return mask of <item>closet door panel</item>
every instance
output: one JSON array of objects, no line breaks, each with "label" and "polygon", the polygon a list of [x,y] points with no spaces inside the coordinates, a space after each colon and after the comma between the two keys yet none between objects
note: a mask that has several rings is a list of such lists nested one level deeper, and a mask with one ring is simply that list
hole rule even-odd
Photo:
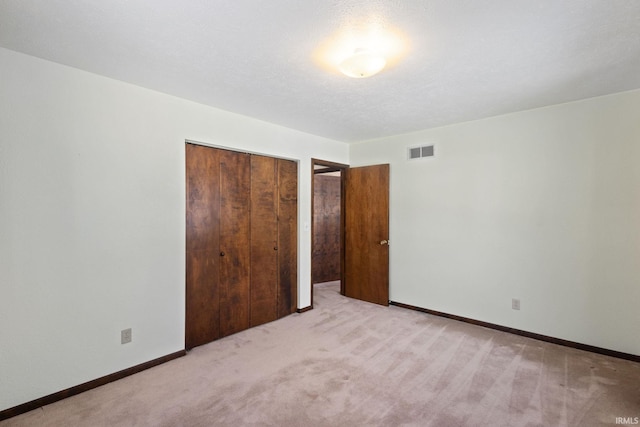
[{"label": "closet door panel", "polygon": [[220,169],[221,200],[220,227],[220,279],[219,283],[220,291],[220,311],[221,335],[225,336],[249,328],[250,256],[250,155],[228,151],[222,151]]},{"label": "closet door panel", "polygon": [[218,184],[219,171],[219,151],[187,143],[186,150],[186,272],[185,345],[187,349],[215,340],[220,337],[220,328],[218,312],[219,300],[218,285],[219,263],[218,256],[219,234],[219,188]]},{"label": "closet door panel", "polygon": [[209,251],[191,251],[187,257],[186,270],[186,279],[188,287],[186,305],[186,316],[185,347],[189,349],[212,341],[220,337],[220,323],[218,314],[219,296],[217,284],[218,268],[217,253]]},{"label": "closet door panel", "polygon": [[264,156],[252,155],[251,160],[251,297],[250,309],[251,327],[277,319],[277,285],[278,281],[277,258],[278,252],[277,213],[277,176],[276,159]]},{"label": "closet door panel", "polygon": [[279,276],[278,291],[278,317],[283,317],[294,312],[297,307],[297,193],[298,189],[297,168],[297,162],[279,159],[277,162],[278,166],[278,272]]},{"label": "closet door panel", "polygon": [[220,150],[191,144],[186,144],[186,190],[187,194],[186,207],[186,250],[207,250],[218,249],[219,205],[220,191],[218,183],[220,168]]}]

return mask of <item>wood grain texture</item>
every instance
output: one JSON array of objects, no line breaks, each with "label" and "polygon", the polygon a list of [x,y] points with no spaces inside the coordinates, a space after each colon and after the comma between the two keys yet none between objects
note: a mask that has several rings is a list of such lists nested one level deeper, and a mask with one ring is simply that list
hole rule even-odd
[{"label": "wood grain texture", "polygon": [[388,305],[389,297],[389,246],[379,242],[389,240],[389,164],[352,168],[347,171],[345,224],[345,295],[354,298],[383,305]]},{"label": "wood grain texture", "polygon": [[295,312],[297,305],[297,162],[195,145],[186,144],[187,170],[187,222],[185,347],[191,348]]},{"label": "wood grain texture", "polygon": [[185,151],[186,167],[186,247],[187,251],[194,250],[210,250],[218,245],[217,238],[218,234],[219,212],[217,206],[220,195],[219,187],[211,184],[217,183],[219,174],[220,151],[206,147],[186,143]]},{"label": "wood grain texture", "polygon": [[251,280],[250,303],[250,326],[256,326],[277,319],[278,256],[277,191],[277,160],[271,157],[252,155],[251,160]]},{"label": "wood grain texture", "polygon": [[313,244],[312,259],[312,283],[318,283],[341,280],[341,177],[316,174],[314,180]]},{"label": "wood grain texture", "polygon": [[279,318],[295,312],[297,305],[297,212],[298,203],[297,196],[298,190],[297,163],[293,161],[277,159],[278,175],[278,276],[277,314]]},{"label": "wood grain texture", "polygon": [[212,341],[220,337],[219,304],[220,296],[217,284],[219,265],[217,260],[218,256],[216,251],[191,251],[187,254],[186,267],[186,280],[187,288],[185,330],[185,348],[189,349]]},{"label": "wood grain texture", "polygon": [[226,336],[248,328],[250,317],[249,303],[250,283],[250,177],[251,170],[249,154],[235,152],[223,150],[221,154],[220,175],[221,198],[220,229],[220,246],[219,250],[220,266],[219,280],[220,298],[219,314],[220,318],[220,336]]},{"label": "wood grain texture", "polygon": [[220,325],[218,312],[219,294],[217,285],[219,270],[219,207],[220,190],[218,186],[220,151],[187,143],[186,148],[186,191],[187,195],[186,206],[186,265],[185,348],[191,348],[211,341],[220,337]]}]

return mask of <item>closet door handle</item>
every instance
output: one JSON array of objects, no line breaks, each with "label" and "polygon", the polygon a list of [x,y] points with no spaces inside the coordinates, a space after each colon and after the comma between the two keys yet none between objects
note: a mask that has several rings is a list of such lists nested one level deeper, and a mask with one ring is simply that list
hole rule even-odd
[{"label": "closet door handle", "polygon": [[225,254],[222,250],[220,253],[221,258],[222,257],[226,256],[225,255]]}]

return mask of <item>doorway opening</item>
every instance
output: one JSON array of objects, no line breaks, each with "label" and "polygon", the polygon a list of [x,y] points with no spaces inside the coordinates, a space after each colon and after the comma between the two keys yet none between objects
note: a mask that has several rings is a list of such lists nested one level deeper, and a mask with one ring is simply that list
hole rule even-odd
[{"label": "doorway opening", "polygon": [[325,161],[312,158],[312,218],[311,307],[313,307],[314,285],[322,283],[340,282],[340,293],[344,295],[344,281],[345,247],[344,243],[345,205],[345,182],[348,165]]}]

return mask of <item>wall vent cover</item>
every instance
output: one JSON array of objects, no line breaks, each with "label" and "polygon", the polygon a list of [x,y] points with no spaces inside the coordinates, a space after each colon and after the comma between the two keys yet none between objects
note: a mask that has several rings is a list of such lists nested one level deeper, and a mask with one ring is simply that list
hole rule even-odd
[{"label": "wall vent cover", "polygon": [[413,159],[420,158],[421,156],[421,147],[415,147],[413,148],[409,148],[409,159]]},{"label": "wall vent cover", "polygon": [[435,154],[434,145],[429,145],[425,146],[413,147],[409,147],[407,152],[408,156],[408,160],[413,160],[428,157],[433,157]]}]

